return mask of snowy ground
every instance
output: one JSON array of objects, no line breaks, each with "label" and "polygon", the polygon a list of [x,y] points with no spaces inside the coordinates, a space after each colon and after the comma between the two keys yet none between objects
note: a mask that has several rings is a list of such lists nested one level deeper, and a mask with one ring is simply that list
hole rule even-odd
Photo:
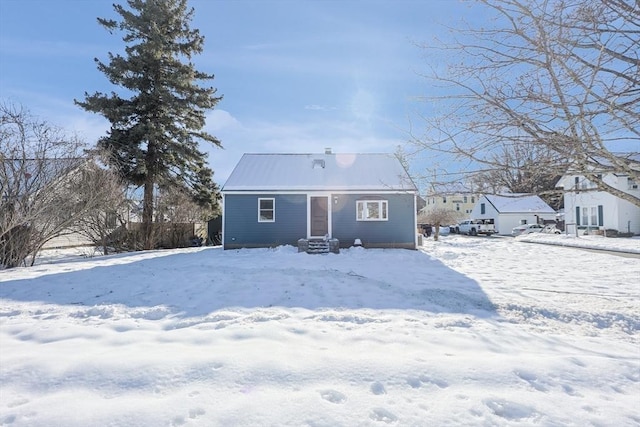
[{"label": "snowy ground", "polygon": [[[299,254],[293,247],[231,251],[212,248],[146,252],[110,256],[69,258],[59,251],[33,268],[0,271],[0,426],[466,426],[636,426],[640,425],[640,259],[565,247],[524,243],[525,238],[478,238],[454,235],[426,241],[421,251],[351,249],[328,255]],[[606,239],[631,245],[631,252],[640,246],[639,239]]]},{"label": "snowy ground", "polygon": [[553,245],[611,251],[640,254],[640,239],[636,237],[632,238],[607,238],[596,235],[582,235],[578,236],[569,234],[564,234],[558,235],[543,233],[531,233],[529,234],[516,237],[517,240],[525,242],[549,244]]}]

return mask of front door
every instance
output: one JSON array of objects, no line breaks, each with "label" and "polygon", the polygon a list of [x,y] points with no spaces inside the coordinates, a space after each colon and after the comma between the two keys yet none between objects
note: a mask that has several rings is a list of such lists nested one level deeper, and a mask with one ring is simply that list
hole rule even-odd
[{"label": "front door", "polygon": [[328,197],[310,197],[310,233],[311,237],[316,237],[325,236],[328,232]]}]

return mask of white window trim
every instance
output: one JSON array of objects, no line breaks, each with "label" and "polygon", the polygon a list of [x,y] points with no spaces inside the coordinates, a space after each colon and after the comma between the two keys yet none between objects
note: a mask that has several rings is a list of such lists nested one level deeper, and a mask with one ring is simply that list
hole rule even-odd
[{"label": "white window trim", "polygon": [[[580,226],[588,227],[591,228],[595,227],[599,227],[599,222],[598,207],[596,206],[588,205],[586,206],[581,206],[580,219]],[[585,222],[585,218],[588,220]]]},{"label": "white window trim", "polygon": [[[263,223],[268,223],[275,222],[275,198],[258,198],[258,222]],[[263,201],[264,200],[268,200],[272,201],[272,206],[273,206],[272,210],[273,212],[272,219],[262,219],[261,216],[261,201]]]},{"label": "white window trim", "polygon": [[[356,203],[356,221],[366,221],[368,222],[373,221],[388,221],[389,214],[388,205],[389,207],[388,200],[357,200]],[[386,212],[386,218],[379,217],[381,218],[359,218],[359,208],[358,208],[360,204],[366,204],[369,203],[378,203],[378,212],[382,215],[382,212]],[[383,204],[385,205],[385,209],[383,209]],[[362,211],[364,212],[364,206]]]}]

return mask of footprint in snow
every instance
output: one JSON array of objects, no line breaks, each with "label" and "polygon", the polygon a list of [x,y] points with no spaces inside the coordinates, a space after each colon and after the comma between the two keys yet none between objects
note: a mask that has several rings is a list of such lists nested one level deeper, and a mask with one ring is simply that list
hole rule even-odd
[{"label": "footprint in snow", "polygon": [[19,398],[14,400],[7,405],[7,407],[12,408],[23,405],[30,402],[28,401],[30,400],[23,398]]},{"label": "footprint in snow", "polygon": [[373,394],[378,395],[386,394],[386,390],[384,386],[381,382],[375,381],[377,382],[372,383],[370,389]]},{"label": "footprint in snow", "polygon": [[420,388],[424,384],[432,384],[442,389],[447,387],[450,385],[446,381],[433,378],[425,375],[422,375],[418,377],[411,377],[407,378],[407,384],[413,388]]},{"label": "footprint in snow", "polygon": [[[206,413],[205,409],[199,408],[194,408],[189,410],[188,418],[193,420]],[[178,427],[187,424],[188,420],[185,416],[177,416],[172,419],[171,427]]]},{"label": "footprint in snow", "polygon": [[423,375],[419,378],[422,383],[429,383],[434,385],[441,389],[446,388],[450,385],[446,382],[446,381],[424,375]]},{"label": "footprint in snow", "polygon": [[2,420],[0,420],[0,425],[8,425],[14,423],[16,420],[16,415],[13,415],[13,414],[6,417]]},{"label": "footprint in snow", "polygon": [[174,417],[171,423],[171,427],[177,427],[185,425],[187,421],[184,417],[185,416],[177,416],[175,417]]},{"label": "footprint in snow", "polygon": [[189,410],[189,418],[191,419],[195,419],[202,415],[203,415],[207,412],[202,408],[197,407],[199,408],[194,408]]},{"label": "footprint in snow", "polygon": [[407,384],[409,385],[413,388],[420,388],[422,383],[421,382],[419,378],[415,377],[411,377],[407,378]]},{"label": "footprint in snow", "polygon": [[482,402],[496,415],[507,420],[518,420],[527,418],[531,418],[537,415],[536,411],[531,407],[518,403],[502,399],[486,399]]},{"label": "footprint in snow", "polygon": [[340,404],[345,402],[346,400],[346,396],[342,393],[335,390],[327,389],[329,390],[324,390],[320,391],[320,394],[322,398],[332,403],[336,404]]},{"label": "footprint in snow", "polygon": [[545,392],[549,391],[547,389],[541,382],[535,374],[535,373],[523,370],[518,371],[514,371],[514,374],[521,379],[526,382],[537,391]]},{"label": "footprint in snow", "polygon": [[398,421],[398,418],[394,414],[387,410],[382,408],[374,408],[370,414],[370,418],[375,421],[379,421],[384,422],[388,424]]}]

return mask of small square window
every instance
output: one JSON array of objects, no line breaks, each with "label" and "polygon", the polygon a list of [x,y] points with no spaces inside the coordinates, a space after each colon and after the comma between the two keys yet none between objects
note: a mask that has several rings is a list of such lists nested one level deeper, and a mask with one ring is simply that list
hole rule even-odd
[{"label": "small square window", "polygon": [[271,198],[258,198],[258,222],[275,222],[275,199]]}]

